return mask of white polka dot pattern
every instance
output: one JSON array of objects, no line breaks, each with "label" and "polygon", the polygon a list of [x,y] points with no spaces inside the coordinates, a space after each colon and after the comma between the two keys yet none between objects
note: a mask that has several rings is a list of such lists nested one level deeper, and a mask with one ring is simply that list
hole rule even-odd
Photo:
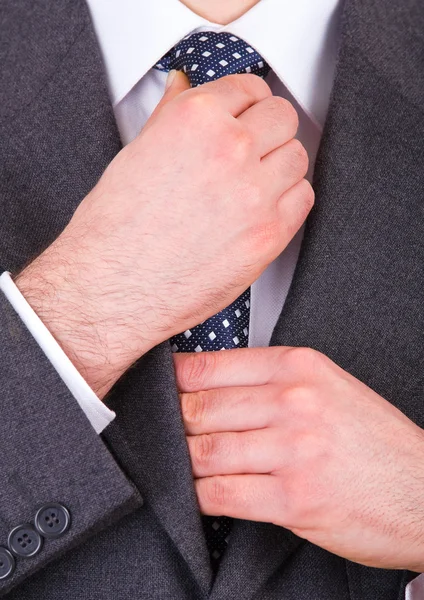
[{"label": "white polka dot pattern", "polygon": [[265,78],[271,68],[256,51],[243,40],[227,32],[199,32],[191,34],[183,39],[175,46],[155,65],[156,69],[168,71],[172,69],[181,70],[186,73],[192,86],[195,87],[209,81],[215,80],[229,74],[252,73]]},{"label": "white polka dot pattern", "polygon": [[250,289],[249,289],[227,308],[200,324],[182,333],[175,336],[171,339],[171,347],[173,352],[189,352],[218,351],[227,349],[247,347],[248,343],[249,320],[250,316]]}]

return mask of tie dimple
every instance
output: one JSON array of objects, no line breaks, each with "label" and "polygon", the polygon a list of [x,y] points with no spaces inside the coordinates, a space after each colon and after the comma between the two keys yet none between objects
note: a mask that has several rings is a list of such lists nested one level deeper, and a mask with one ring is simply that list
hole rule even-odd
[{"label": "tie dimple", "polygon": [[[228,32],[198,32],[185,37],[175,46],[155,65],[156,69],[166,71],[174,69],[184,71],[188,76],[191,86],[194,87],[230,74],[251,73],[265,78],[271,68],[255,49],[238,37]],[[244,347],[248,347],[248,340],[250,309],[250,287],[227,308],[200,324],[172,338],[171,343],[173,352],[192,352],[213,351]],[[214,573],[216,573],[228,543],[232,525],[232,519],[225,517],[203,517],[203,524],[208,548]]]}]

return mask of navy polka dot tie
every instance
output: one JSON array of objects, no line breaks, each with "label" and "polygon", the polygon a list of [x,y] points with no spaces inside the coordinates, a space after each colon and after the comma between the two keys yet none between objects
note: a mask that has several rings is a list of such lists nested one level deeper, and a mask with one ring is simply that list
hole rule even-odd
[{"label": "navy polka dot tie", "polygon": [[[244,41],[228,32],[199,32],[188,35],[174,47],[155,65],[156,69],[167,71],[174,69],[184,71],[193,87],[212,81],[229,74],[252,73],[265,78],[271,68],[256,51]],[[234,302],[229,307],[198,325],[172,338],[171,343],[173,352],[191,352],[214,351],[244,347],[248,346],[250,307],[250,289],[248,289]],[[227,546],[231,531],[232,519],[225,517],[203,517],[205,535],[214,573],[218,570],[219,564]]]}]

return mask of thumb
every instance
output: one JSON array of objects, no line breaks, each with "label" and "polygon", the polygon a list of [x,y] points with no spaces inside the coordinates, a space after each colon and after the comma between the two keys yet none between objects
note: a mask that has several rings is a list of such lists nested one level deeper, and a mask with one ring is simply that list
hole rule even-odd
[{"label": "thumb", "polygon": [[168,75],[164,94],[161,100],[156,107],[143,129],[145,132],[154,123],[157,116],[163,107],[181,93],[187,90],[191,87],[187,76],[181,71],[171,70]]},{"label": "thumb", "polygon": [[165,93],[157,107],[159,110],[166,104],[172,100],[181,93],[185,91],[191,87],[188,77],[181,71],[171,70],[168,75],[166,83]]}]

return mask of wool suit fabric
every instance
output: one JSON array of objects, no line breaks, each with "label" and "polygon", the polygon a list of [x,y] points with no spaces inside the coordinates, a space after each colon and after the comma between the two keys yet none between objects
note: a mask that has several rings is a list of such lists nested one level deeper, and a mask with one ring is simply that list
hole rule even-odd
[{"label": "wool suit fabric", "polygon": [[[0,295],[0,483],[0,546],[6,546],[9,531],[22,522],[30,522],[39,506],[51,501],[62,502],[71,510],[72,526],[63,538],[47,542],[36,557],[18,560],[14,576],[0,582],[0,593],[10,600],[169,600],[401,600],[412,573],[368,568],[339,558],[271,524],[236,521],[228,549],[213,582],[192,477],[168,342],[147,353],[116,385],[106,401],[118,415],[102,436],[97,436],[82,411],[7,301]],[[424,427],[424,175],[421,158],[424,154],[423,118],[424,16],[421,1],[345,0],[342,11],[338,63],[332,98],[315,170],[316,205],[307,223],[303,246],[289,295],[272,337],[273,345],[309,346],[323,352],[400,409],[420,426]],[[0,267],[15,274],[55,239],[121,147],[99,50],[84,0],[3,0],[0,6]]]}]

